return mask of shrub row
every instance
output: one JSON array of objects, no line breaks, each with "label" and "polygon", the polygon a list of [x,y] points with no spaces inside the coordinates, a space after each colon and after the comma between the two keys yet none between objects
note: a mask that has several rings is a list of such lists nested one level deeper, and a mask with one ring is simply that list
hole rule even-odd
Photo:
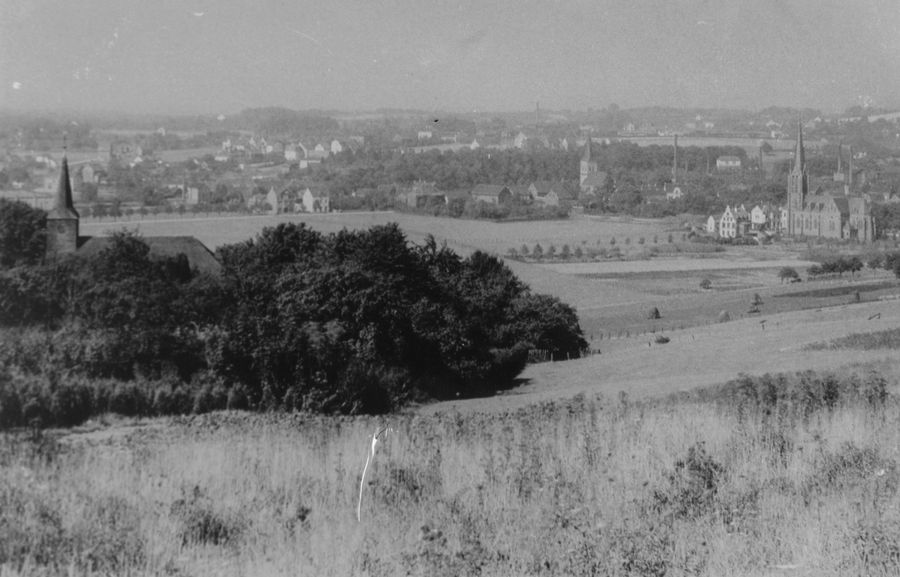
[{"label": "shrub row", "polygon": [[45,376],[12,376],[7,373],[0,373],[0,429],[27,426],[45,427],[52,426],[75,426],[98,414],[111,413],[135,417],[196,414],[225,409],[248,409],[247,394],[241,387],[226,388],[221,381],[206,374],[199,375],[189,383],[183,383],[173,378],[158,380],[141,379],[127,382],[105,379],[89,379],[82,377],[68,377],[54,380]]},{"label": "shrub row", "polygon": [[773,375],[751,376],[744,374],[722,386],[716,396],[727,406],[736,407],[738,411],[757,410],[767,414],[789,412],[806,416],[821,410],[832,410],[838,407],[863,402],[874,408],[881,408],[888,399],[888,383],[884,376],[874,370],[862,375],[855,373],[841,375],[831,372],[802,371],[792,375],[783,373]]}]

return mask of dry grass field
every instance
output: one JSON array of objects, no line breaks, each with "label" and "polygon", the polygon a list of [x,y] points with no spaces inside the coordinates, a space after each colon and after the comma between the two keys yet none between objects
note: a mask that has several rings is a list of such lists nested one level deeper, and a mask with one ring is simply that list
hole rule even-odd
[{"label": "dry grass field", "polygon": [[[890,397],[884,402],[880,377],[860,369],[850,389],[834,388],[827,377],[795,380],[795,392],[765,401],[754,400],[753,386],[738,388],[730,403],[676,399],[647,404],[620,398],[577,398],[492,414],[446,412],[375,418],[332,419],[224,413],[186,419],[126,424],[100,431],[83,430],[29,440],[0,437],[0,575],[389,576],[756,576],[896,575],[900,560],[900,428],[900,408]],[[356,517],[360,479],[373,433],[384,424],[393,428],[378,447],[364,487],[360,523]]]},{"label": "dry grass field", "polygon": [[623,392],[638,399],[684,392],[725,382],[741,373],[752,375],[809,370],[836,369],[855,363],[875,363],[886,376],[900,382],[900,362],[895,351],[884,348],[860,351],[809,350],[811,345],[851,335],[900,327],[900,308],[895,300],[874,302],[788,312],[764,317],[755,317],[659,333],[671,339],[667,344],[657,344],[653,333],[597,342],[602,353],[571,361],[530,365],[522,375],[523,385],[493,398],[455,401],[422,407],[422,412],[459,411],[502,411],[526,406],[532,403],[581,395],[614,397]]},{"label": "dry grass field", "polygon": [[[191,418],[122,422],[110,417],[77,430],[0,436],[0,575],[155,575],[568,576],[573,575],[746,577],[900,575],[900,361],[887,338],[867,350],[831,349],[823,344],[850,336],[900,327],[896,296],[897,281],[867,272],[864,279],[779,284],[775,271],[797,257],[779,249],[732,249],[713,258],[667,265],[665,259],[576,267],[508,261],[509,266],[536,289],[572,301],[599,354],[575,361],[529,365],[518,388],[495,397],[419,406],[394,416],[327,419],[298,415],[216,414]],[[244,240],[275,221],[302,220],[325,232],[397,221],[414,242],[430,233],[464,253],[477,248],[499,253],[515,243],[592,241],[614,235],[665,233],[668,224],[578,219],[557,222],[492,224],[383,213],[175,220],[139,224],[142,234],[193,234],[211,246]],[[373,434],[381,425],[393,428],[379,445],[364,488],[360,523],[356,518],[359,483]],[[753,293],[762,295],[761,314],[745,314]],[[83,226],[88,235],[123,225],[102,223]],[[662,319],[646,319],[648,306],[659,306]],[[731,322],[713,322],[721,310],[733,311]],[[713,282],[709,291],[698,288],[704,275]],[[748,376],[727,387],[720,386],[742,373]],[[670,339],[662,345],[649,330]]]}]

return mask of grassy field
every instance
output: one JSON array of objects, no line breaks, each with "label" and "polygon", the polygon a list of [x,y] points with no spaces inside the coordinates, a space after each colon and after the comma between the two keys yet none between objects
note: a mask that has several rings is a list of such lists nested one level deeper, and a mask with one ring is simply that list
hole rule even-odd
[{"label": "grassy field", "polygon": [[[655,259],[584,271],[512,261],[507,264],[535,288],[572,300],[588,333],[603,353],[574,361],[530,365],[519,388],[494,397],[420,406],[394,416],[326,419],[300,415],[217,414],[189,418],[123,422],[110,417],[74,430],[0,435],[0,576],[108,574],[159,575],[568,576],[572,575],[754,577],[894,576],[900,573],[900,367],[895,348],[900,311],[893,299],[898,285],[884,273],[859,279],[780,285],[775,272],[791,255],[783,250],[733,249],[693,271]],[[172,220],[141,224],[142,234],[194,234],[212,246],[241,241],[279,220],[302,220],[325,232],[398,221],[414,242],[431,233],[463,252],[478,248],[501,252],[510,244],[665,231],[669,224],[593,220],[502,224],[445,220],[386,213]],[[365,479],[360,522],[356,517],[361,475],[375,430],[390,425]],[[745,314],[753,293],[762,295],[761,315]],[[712,322],[721,310],[733,310],[733,322]],[[122,224],[87,224],[87,235]],[[649,305],[659,306],[662,319],[646,319]],[[670,342],[658,345],[652,335],[651,330],[664,332]],[[704,275],[713,281],[709,291],[698,288]],[[863,350],[832,350],[841,347],[864,343]]]},{"label": "grassy field", "polygon": [[[383,420],[261,416],[227,413],[174,421],[155,421],[32,439],[0,437],[0,575],[172,575],[559,576],[602,575],[791,576],[895,575],[900,563],[900,428],[900,408],[891,397],[882,402],[884,380],[864,369],[853,375],[791,377],[740,384],[729,395],[707,390],[705,402],[686,399],[637,404],[622,396],[595,400],[582,397],[491,415],[452,412],[399,415]],[[356,519],[361,475],[374,431],[385,424],[392,428],[378,447],[364,487],[360,523]],[[753,399],[768,386],[775,392],[767,401]]]},{"label": "grassy field", "polygon": [[[725,310],[734,319],[747,313],[753,292],[759,292],[767,304],[761,310],[766,315],[813,307],[830,306],[847,302],[847,296],[800,299],[774,299],[775,295],[825,286],[846,285],[848,281],[819,281],[807,285],[780,285],[776,272],[783,266],[793,266],[801,271],[812,263],[798,258],[797,252],[778,246],[762,247],[728,247],[727,252],[587,263],[538,263],[507,260],[507,265],[537,292],[551,294],[576,307],[587,336],[617,335],[710,324]],[[359,213],[201,218],[181,217],[147,220],[87,222],[82,225],[83,234],[97,235],[124,228],[137,229],[143,236],[192,234],[212,248],[249,239],[266,227],[282,222],[304,222],[315,229],[327,233],[397,222],[413,242],[422,242],[429,233],[464,255],[477,249],[504,255],[508,249],[540,243],[544,247],[608,246],[614,236],[618,247],[634,255],[646,249],[636,243],[642,236],[649,243],[655,234],[663,244],[670,233],[681,239],[678,220],[648,220],[612,217],[579,216],[557,221],[497,223],[429,217],[388,212]],[[650,306],[658,307],[664,316],[660,322],[648,322],[646,315]],[[898,292],[895,286],[866,294],[866,300]],[[712,290],[701,290],[698,283],[706,277],[712,281]],[[877,274],[875,280],[887,280],[886,272]],[[867,282],[873,278],[867,273],[863,278]],[[627,248],[623,240],[633,239]]]},{"label": "grassy field", "polygon": [[854,363],[876,363],[886,375],[900,380],[900,363],[895,362],[896,352],[882,347],[850,351],[812,350],[810,345],[842,338],[858,333],[870,333],[900,326],[900,309],[893,300],[863,303],[788,312],[760,317],[753,316],[728,322],[659,332],[671,340],[665,344],[657,344],[653,333],[593,341],[602,353],[573,361],[529,365],[522,375],[522,386],[492,398],[453,401],[422,407],[423,413],[448,410],[501,412],[508,409],[525,407],[532,403],[571,397],[578,394],[612,397],[624,392],[635,398],[653,398],[723,383],[740,373],[759,375],[766,373],[838,368]]},{"label": "grassy field", "polygon": [[325,232],[337,232],[344,228],[357,229],[397,222],[413,242],[420,242],[429,234],[463,253],[478,249],[503,255],[510,248],[541,243],[545,246],[570,244],[573,249],[576,245],[601,243],[606,247],[613,236],[621,245],[627,237],[636,245],[639,238],[643,236],[649,240],[655,234],[664,239],[670,231],[681,231],[677,224],[664,221],[630,219],[579,217],[554,221],[538,221],[499,223],[483,221],[441,218],[390,212],[350,212],[342,213],[212,218],[171,218],[140,221],[90,222],[83,225],[85,234],[100,235],[106,231],[119,229],[123,226],[136,227],[146,236],[192,234],[212,248],[225,244],[243,241],[254,236],[264,228],[282,222],[302,222],[315,229]]}]

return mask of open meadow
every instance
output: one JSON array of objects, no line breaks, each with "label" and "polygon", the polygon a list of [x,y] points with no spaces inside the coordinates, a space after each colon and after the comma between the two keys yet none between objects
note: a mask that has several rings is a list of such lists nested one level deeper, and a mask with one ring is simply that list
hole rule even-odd
[{"label": "open meadow", "polygon": [[[22,431],[0,436],[0,575],[155,575],[568,576],[573,575],[722,577],[900,575],[900,369],[894,333],[900,325],[897,281],[881,271],[854,278],[781,285],[777,269],[807,264],[787,249],[732,248],[705,258],[682,256],[582,264],[544,264],[506,260],[511,269],[538,291],[551,293],[574,304],[596,354],[570,361],[529,365],[517,388],[492,397],[421,405],[391,416],[326,418],[299,414],[216,413],[200,416],[130,421],[109,415],[68,431]],[[211,247],[244,240],[276,222],[301,221],[324,233],[397,221],[415,243],[432,234],[463,254],[479,248],[500,254],[516,243],[608,242],[609,236],[666,234],[678,225],[581,218],[557,222],[496,224],[381,213],[278,217],[180,218],[139,224],[142,235],[195,235]],[[122,228],[123,222],[83,225],[88,235]],[[755,293],[761,295],[760,313],[747,312]],[[374,458],[363,480],[363,468],[375,445]],[[659,307],[660,319],[648,319],[649,307]],[[374,432],[390,427],[374,444]]]},{"label": "open meadow", "polygon": [[[847,279],[783,286],[777,275],[779,268],[790,265],[800,271],[814,263],[800,259],[797,252],[780,246],[754,247],[729,247],[723,252],[709,252],[713,245],[680,242],[682,228],[677,220],[655,220],[577,215],[565,220],[497,223],[488,221],[461,220],[388,212],[363,212],[270,216],[227,216],[208,218],[175,217],[147,220],[92,221],[82,224],[83,234],[100,235],[127,227],[146,236],[194,235],[212,249],[252,238],[265,227],[284,222],[302,222],[320,232],[331,233],[345,229],[363,229],[396,221],[411,241],[420,243],[430,234],[464,256],[478,249],[502,256],[511,248],[541,246],[609,248],[612,237],[628,259],[595,262],[570,263],[526,262],[505,258],[507,266],[536,292],[551,294],[576,308],[587,338],[594,341],[607,337],[715,323],[724,310],[733,319],[747,314],[754,292],[764,298],[763,315],[847,303],[854,291],[838,297],[798,299],[773,298],[788,292],[844,284],[851,286]],[[873,277],[869,272],[858,278],[865,301],[900,292],[900,286],[885,285],[878,291],[868,291],[872,282],[891,280],[883,270]],[[668,256],[647,256],[655,236],[660,247],[671,246],[682,251]],[[663,318],[649,322],[646,314],[651,307],[658,307]],[[709,291],[699,288],[704,277],[712,281]],[[673,235],[675,243],[667,243],[669,235]],[[637,244],[642,237],[646,245]]]},{"label": "open meadow", "polygon": [[[230,413],[103,426],[93,423],[75,431],[0,437],[0,575],[86,575],[515,576],[782,576],[895,575],[900,561],[900,431],[896,426],[900,408],[881,375],[864,366],[857,371],[748,378],[704,392],[704,398],[671,398],[649,403],[618,396],[595,398],[583,395],[491,414],[449,410],[427,415],[413,413],[381,418],[338,418]],[[360,493],[360,483],[374,432],[389,425],[378,443]]]}]

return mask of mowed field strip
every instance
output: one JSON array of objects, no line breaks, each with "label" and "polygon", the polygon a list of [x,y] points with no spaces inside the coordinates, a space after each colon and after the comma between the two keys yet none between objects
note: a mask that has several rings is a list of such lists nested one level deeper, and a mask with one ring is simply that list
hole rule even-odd
[{"label": "mowed field strip", "polygon": [[525,243],[531,248],[538,242],[546,249],[553,243],[558,249],[568,243],[573,250],[577,246],[596,246],[598,242],[607,247],[614,236],[620,244],[630,237],[635,244],[641,236],[648,241],[656,234],[661,239],[678,228],[663,221],[636,220],[612,218],[606,219],[583,217],[546,221],[520,221],[504,223],[431,217],[383,211],[265,216],[180,217],[174,216],[112,221],[82,221],[83,234],[100,235],[125,228],[138,231],[145,236],[193,235],[213,249],[223,244],[239,242],[252,238],[265,227],[284,222],[302,222],[315,229],[326,233],[337,232],[345,228],[355,230],[395,222],[406,232],[409,239],[419,244],[429,234],[464,254],[478,249],[503,255],[511,248],[519,249]]},{"label": "mowed field strip", "polygon": [[[877,362],[896,369],[900,364],[895,351],[885,350],[860,351],[846,350],[806,351],[806,345],[852,334],[890,329],[900,326],[900,308],[896,301],[884,301],[785,313],[763,318],[751,318],[666,333],[671,340],[668,344],[655,344],[652,335],[610,341],[601,354],[570,361],[530,365],[523,374],[524,385],[493,398],[443,402],[419,408],[424,413],[443,411],[479,412],[512,410],[537,402],[570,397],[580,394],[591,396],[601,395],[611,400],[624,390],[633,399],[665,395],[723,383],[743,373],[754,375],[770,373],[836,369],[853,363]],[[879,313],[881,318],[868,320]],[[764,329],[761,320],[766,320]]]}]

